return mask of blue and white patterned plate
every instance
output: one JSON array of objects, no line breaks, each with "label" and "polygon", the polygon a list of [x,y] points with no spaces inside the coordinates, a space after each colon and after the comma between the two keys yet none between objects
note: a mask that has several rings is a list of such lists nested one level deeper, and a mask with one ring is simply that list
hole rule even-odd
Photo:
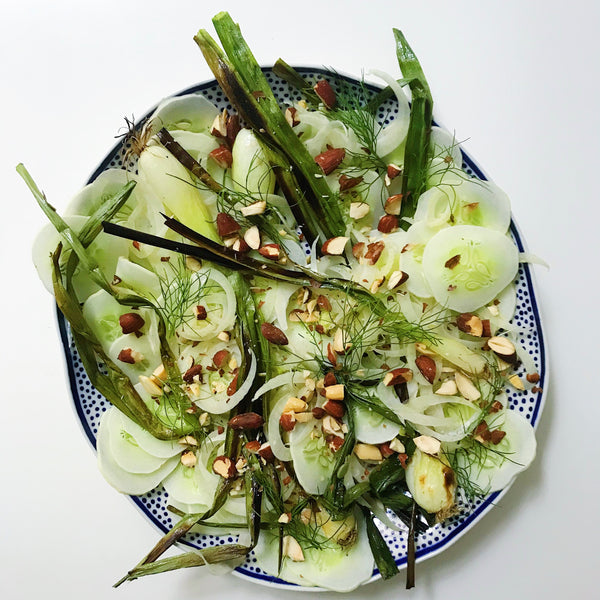
[{"label": "blue and white patterned plate", "polygon": [[[519,267],[517,282],[517,308],[514,321],[523,334],[519,341],[530,355],[540,376],[537,392],[517,392],[513,389],[507,389],[511,408],[523,414],[536,427],[545,401],[546,353],[542,327],[529,266],[524,264]],[[70,334],[69,327],[61,313],[58,313],[59,327],[64,348],[74,406],[86,435],[94,448],[101,415],[109,406],[109,402],[93,388],[85,372]],[[460,514],[432,527],[417,539],[417,562],[440,553],[478,522],[509,488],[464,506]],[[175,524],[167,510],[167,493],[160,487],[144,495],[131,498],[143,514],[163,535]],[[280,588],[317,590],[319,588],[303,588],[283,581],[262,571],[251,553],[235,573],[241,577],[255,582]],[[407,533],[402,523],[394,520],[402,530],[398,532],[379,526],[399,567],[405,566],[407,559]],[[233,110],[214,79],[179,92],[176,96],[193,93],[203,94],[220,109]],[[106,168],[135,168],[135,164],[124,165],[124,158],[127,148],[122,141],[110,151],[89,179],[89,184]],[[183,545],[196,549],[234,542],[233,537],[195,534],[188,534],[182,541]],[[299,94],[273,74],[270,69],[264,69],[275,95],[281,103],[291,103],[300,99]],[[396,99],[389,99],[377,115],[381,123],[387,123],[397,112]],[[463,152],[463,166],[468,173],[482,179],[487,179],[475,162]],[[312,67],[297,67],[309,81],[327,73],[321,69]],[[525,251],[523,237],[513,220],[509,229],[521,253]],[[358,85],[358,81],[352,77],[342,76],[350,85]],[[371,582],[380,579],[380,573],[375,568]],[[368,85],[373,91],[379,88]]]}]

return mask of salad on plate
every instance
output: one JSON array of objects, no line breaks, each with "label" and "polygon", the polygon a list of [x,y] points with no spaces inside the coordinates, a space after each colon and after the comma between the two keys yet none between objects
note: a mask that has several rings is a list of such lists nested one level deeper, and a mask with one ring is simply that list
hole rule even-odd
[{"label": "salad on plate", "polygon": [[[162,101],[147,119],[131,126],[106,167],[58,215],[21,164],[18,169],[51,222],[36,238],[33,262],[69,325],[69,337],[91,383],[111,405],[99,419],[96,440],[99,469],[110,485],[123,493],[141,498],[159,489],[170,523],[160,541],[118,583],[155,573],[208,564],[243,565],[252,578],[346,592],[378,576],[390,578],[406,565],[407,587],[413,587],[415,560],[428,553],[419,540],[467,520],[534,460],[536,446],[531,412],[516,409],[521,395],[539,405],[542,364],[523,343],[524,332],[514,319],[526,259],[511,231],[510,201],[502,189],[462,166],[464,156],[455,137],[432,122],[433,99],[420,65],[400,30],[393,30],[402,79],[374,70],[381,88],[333,72],[311,73],[279,60],[271,70],[261,69],[229,14],[220,12],[213,20],[221,46],[203,29],[194,38],[216,78],[215,93],[187,92]],[[163,553],[176,543],[184,552],[164,559]]]}]

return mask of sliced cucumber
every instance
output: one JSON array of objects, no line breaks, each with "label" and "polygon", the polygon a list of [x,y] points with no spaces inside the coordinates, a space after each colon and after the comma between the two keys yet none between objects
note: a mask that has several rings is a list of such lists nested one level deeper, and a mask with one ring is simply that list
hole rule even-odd
[{"label": "sliced cucumber", "polygon": [[[156,318],[151,313],[144,315],[144,319],[152,319],[148,332],[138,338],[133,334],[129,334],[123,335],[116,339],[107,349],[107,354],[131,380],[135,385],[139,380],[139,376],[142,375],[150,376],[154,370],[162,364],[162,359],[160,353],[160,343],[157,331]],[[130,349],[134,352],[140,354],[136,358],[136,362],[132,364],[119,359],[120,353],[126,349]]]},{"label": "sliced cucumber", "polygon": [[206,160],[209,153],[213,150],[219,147],[219,143],[216,137],[205,133],[200,133],[185,131],[172,131],[173,138],[189,153],[199,162],[206,166]]},{"label": "sliced cucumber", "polygon": [[297,423],[295,427],[290,434],[290,450],[295,472],[299,483],[307,493],[320,495],[326,492],[328,483],[333,473],[334,460],[333,453],[329,448],[320,430],[313,422]]},{"label": "sliced cucumber", "polygon": [[415,221],[425,220],[431,227],[440,227],[448,225],[468,225],[479,226],[505,233],[510,223],[510,201],[505,192],[492,182],[464,178],[449,184],[445,183],[431,188],[420,197],[415,215]]},{"label": "sliced cucumber", "polygon": [[117,302],[113,296],[104,290],[99,290],[88,298],[83,305],[83,316],[94,333],[101,342],[105,348],[109,348],[114,341],[123,335],[119,322],[119,317],[126,312],[125,308]]},{"label": "sliced cucumber", "polygon": [[[258,544],[254,551],[259,564],[262,569],[285,580],[305,586],[319,586],[333,591],[348,592],[356,588],[372,576],[373,568],[373,561],[363,517],[355,511],[357,526],[357,539],[352,545],[344,548],[332,540],[326,543],[325,547],[319,549],[303,547],[304,561],[295,562],[288,558],[284,559],[281,571],[278,574],[278,536],[267,530],[261,534]],[[301,546],[303,540],[298,540]]]},{"label": "sliced cucumber", "polygon": [[[188,306],[176,307],[167,307],[176,310],[186,309],[183,316],[183,323],[177,330],[177,334],[185,339],[196,341],[209,340],[217,336],[218,332],[230,330],[234,326],[236,319],[236,299],[234,290],[226,275],[214,268],[204,267],[191,276],[189,292],[183,302],[190,302]],[[206,310],[208,318],[201,320],[197,319],[194,311],[197,305],[202,305]],[[175,279],[171,284],[167,293],[178,299],[177,293],[170,288],[181,284]],[[163,299],[159,299],[159,303],[168,303]]]},{"label": "sliced cucumber", "polygon": [[193,132],[208,132],[215,118],[219,114],[219,110],[202,94],[186,94],[186,95],[169,98],[161,102],[149,120],[154,134],[163,127],[169,130],[179,130]]},{"label": "sliced cucumber", "polygon": [[486,454],[478,452],[475,459],[468,453],[459,452],[456,456],[459,466],[465,473],[472,484],[487,492],[499,491],[508,485],[516,475],[526,469],[536,456],[536,440],[533,428],[527,419],[517,412],[510,410],[506,410],[503,424],[493,423],[501,430],[507,434],[499,444],[488,444]]},{"label": "sliced cucumber", "polygon": [[167,492],[180,503],[193,505],[212,506],[214,495],[221,477],[213,472],[211,459],[221,452],[221,448],[224,441],[224,435],[213,432],[203,441],[196,454],[198,459],[196,465],[192,468],[181,465],[166,479],[163,484]]},{"label": "sliced cucumber", "polygon": [[182,446],[175,441],[168,441],[157,439],[148,432],[126,416],[115,409],[113,409],[120,419],[122,429],[133,438],[139,447],[149,454],[153,456],[166,459],[181,453]]},{"label": "sliced cucumber", "polygon": [[[56,250],[61,238],[52,224],[47,224],[40,231],[35,238],[32,249],[32,259],[41,280],[48,291],[53,294],[51,254]],[[97,262],[104,277],[110,282],[113,278],[119,255],[128,253],[129,244],[126,240],[120,239],[101,232],[87,249],[88,254]],[[87,272],[78,265],[73,275],[73,286],[78,299],[82,302],[99,289],[98,285],[94,283]],[[65,216],[65,221],[77,234],[87,221],[88,217],[77,215]],[[66,256],[67,252],[64,248],[61,258]]]},{"label": "sliced cucumber", "polygon": [[141,448],[131,434],[124,428],[120,413],[115,410],[110,410],[104,425],[110,429],[109,443],[110,447],[110,454],[118,466],[130,473],[148,474],[156,471],[164,464],[167,459],[151,455]]},{"label": "sliced cucumber", "polygon": [[160,281],[157,275],[153,272],[129,260],[124,256],[120,256],[116,266],[115,274],[121,281],[118,286],[131,290],[136,294],[153,301],[159,297],[161,293]]},{"label": "sliced cucumber", "polygon": [[101,420],[96,443],[97,451],[97,457],[99,469],[109,484],[120,492],[131,495],[141,495],[155,488],[179,463],[179,457],[175,456],[164,461],[158,469],[149,473],[132,473],[122,468],[116,461],[112,454],[111,445],[111,438],[116,432],[111,432],[110,427],[106,425],[108,410],[103,416]]},{"label": "sliced cucumber", "polygon": [[[129,181],[136,181],[137,177],[133,172],[122,169],[112,168],[104,171],[91,183],[87,185],[70,201],[65,210],[65,215],[80,215],[89,216],[111,197],[118,193]],[[134,206],[133,198],[136,194],[135,188],[125,206]]]},{"label": "sliced cucumber", "polygon": [[518,265],[518,250],[509,238],[498,232],[480,227],[464,225],[442,229],[426,245],[423,256],[423,272],[436,300],[441,304],[459,312],[473,311],[494,299],[516,276]]},{"label": "sliced cucumber", "polygon": [[357,406],[353,406],[355,429],[355,433],[357,441],[369,444],[379,444],[393,439],[400,432],[400,426],[390,421],[371,409]]}]

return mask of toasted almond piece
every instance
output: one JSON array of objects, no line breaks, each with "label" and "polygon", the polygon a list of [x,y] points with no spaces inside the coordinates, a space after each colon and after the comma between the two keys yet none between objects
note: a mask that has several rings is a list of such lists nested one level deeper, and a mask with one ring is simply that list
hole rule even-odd
[{"label": "toasted almond piece", "polygon": [[387,177],[391,180],[395,178],[402,173],[402,168],[397,165],[393,163],[391,163],[387,165],[386,173]]},{"label": "toasted almond piece", "polygon": [[295,412],[296,421],[300,423],[306,423],[313,420],[314,419],[314,415],[310,412],[297,412],[296,414]]},{"label": "toasted almond piece", "polygon": [[370,207],[368,203],[362,202],[354,202],[350,204],[349,214],[350,218],[357,220],[361,219],[368,215],[370,211]]},{"label": "toasted almond piece", "polygon": [[385,374],[383,381],[384,385],[389,387],[390,386],[397,385],[411,381],[413,376],[412,370],[408,368],[397,368]]},{"label": "toasted almond piece", "polygon": [[457,254],[448,259],[444,264],[444,267],[450,270],[454,269],[460,263],[461,255]]},{"label": "toasted almond piece", "polygon": [[215,458],[212,467],[213,472],[219,475],[225,479],[229,479],[233,477],[236,473],[236,468],[230,458],[222,455]]},{"label": "toasted almond piece", "polygon": [[497,306],[493,304],[489,305],[486,307],[493,316],[497,316],[501,313],[500,312]]},{"label": "toasted almond piece", "polygon": [[196,320],[206,320],[208,315],[207,312],[206,308],[202,305],[196,305],[193,310]]},{"label": "toasted almond piece", "polygon": [[317,95],[322,101],[325,106],[330,109],[334,107],[336,103],[336,95],[330,83],[326,80],[323,79],[318,81],[313,87],[313,89]]},{"label": "toasted almond piece", "polygon": [[210,152],[208,156],[210,159],[214,160],[217,165],[224,169],[226,169],[232,166],[233,160],[232,154],[230,149],[227,146],[223,145],[215,149]]},{"label": "toasted almond piece", "polygon": [[236,238],[232,246],[232,249],[237,252],[245,253],[249,251],[251,249],[250,248],[243,238]]},{"label": "toasted almond piece", "polygon": [[336,384],[334,385],[328,386],[324,388],[325,392],[325,397],[329,400],[344,400],[344,384]]},{"label": "toasted almond piece", "polygon": [[139,381],[142,386],[147,393],[154,397],[163,395],[163,390],[150,378],[141,374],[139,377]]},{"label": "toasted almond piece", "polygon": [[385,247],[385,243],[381,240],[368,244],[366,251],[364,254],[363,259],[364,264],[371,265],[376,264],[380,257]]},{"label": "toasted almond piece", "polygon": [[202,379],[203,368],[201,364],[195,364],[188,369],[182,376],[183,380],[187,383],[192,383],[197,382],[199,383]]},{"label": "toasted almond piece", "polygon": [[286,524],[290,522],[291,520],[291,513],[283,513],[279,516],[278,521],[279,523]]},{"label": "toasted almond piece", "polygon": [[121,328],[123,334],[138,333],[140,329],[144,326],[145,322],[142,316],[135,312],[131,312],[120,315],[119,320],[119,324]]},{"label": "toasted almond piece", "polygon": [[431,385],[435,380],[437,369],[435,361],[429,355],[423,354],[415,358],[416,365],[423,376]]},{"label": "toasted almond piece", "polygon": [[263,425],[264,421],[262,416],[253,412],[244,413],[238,414],[229,419],[228,426],[235,430],[252,430],[257,429]]},{"label": "toasted almond piece", "polygon": [[226,126],[227,120],[227,110],[225,109],[221,113],[216,116],[211,126],[211,134],[215,137],[221,138],[225,138],[227,134],[227,130]]},{"label": "toasted almond piece", "polygon": [[402,194],[394,194],[396,195],[389,196],[386,200],[384,207],[386,214],[396,216],[400,215],[403,196]]},{"label": "toasted almond piece", "polygon": [[245,216],[252,216],[262,214],[266,211],[266,201],[258,201],[249,205],[241,207],[240,212]]},{"label": "toasted almond piece", "polygon": [[199,423],[202,427],[206,426],[210,424],[211,420],[209,413],[206,412],[202,412],[198,419]]},{"label": "toasted almond piece", "polygon": [[235,464],[236,471],[239,473],[243,473],[247,468],[247,462],[246,458],[242,457],[240,457]]},{"label": "toasted almond piece", "polygon": [[345,246],[349,239],[349,237],[339,236],[337,237],[331,238],[325,241],[321,248],[322,254],[327,255],[342,255],[344,251]]},{"label": "toasted almond piece", "polygon": [[302,548],[296,539],[290,535],[283,535],[283,544],[282,552],[284,556],[295,562],[304,562],[304,552],[302,552]]},{"label": "toasted almond piece", "polygon": [[266,322],[261,324],[261,333],[264,338],[271,343],[278,345],[287,345],[289,342],[287,337],[283,331],[271,323]]},{"label": "toasted almond piece", "polygon": [[315,309],[317,306],[317,299],[313,299],[308,302],[307,301],[306,307],[309,314],[312,314]]},{"label": "toasted almond piece", "polygon": [[390,233],[394,231],[398,228],[398,220],[396,216],[390,214],[386,214],[380,218],[377,228],[379,232],[386,233]]},{"label": "toasted almond piece", "polygon": [[334,417],[330,415],[327,415],[322,418],[321,426],[323,433],[327,435],[333,435],[344,438],[344,436],[340,422]]},{"label": "toasted almond piece", "polygon": [[218,235],[222,238],[226,238],[235,234],[241,229],[241,225],[230,215],[226,213],[218,212],[216,219],[216,223]]},{"label": "toasted almond piece", "polygon": [[130,348],[123,348],[119,353],[117,359],[122,362],[129,364],[134,364],[140,360],[136,360],[135,354],[141,357],[141,360],[143,360],[143,356],[139,352],[135,351]]},{"label": "toasted almond piece", "polygon": [[372,294],[376,294],[379,290],[383,284],[385,280],[385,276],[383,276],[375,279],[372,283],[369,289],[369,290]]},{"label": "toasted almond piece", "polygon": [[326,438],[327,445],[333,454],[341,448],[344,443],[344,438],[333,435],[328,435]]},{"label": "toasted almond piece", "polygon": [[492,336],[491,328],[491,324],[489,319],[482,319],[482,336],[488,338]]},{"label": "toasted almond piece", "polygon": [[193,436],[189,435],[188,435],[181,438],[176,442],[181,445],[198,446],[198,441]]},{"label": "toasted almond piece", "polygon": [[311,412],[315,419],[322,419],[326,414],[323,408],[321,407],[314,407]]},{"label": "toasted almond piece", "polygon": [[185,259],[185,265],[188,270],[192,272],[197,272],[202,268],[202,264],[201,261],[194,257],[190,256],[186,256]]},{"label": "toasted almond piece", "polygon": [[195,466],[197,462],[197,458],[195,452],[192,450],[187,450],[181,454],[180,461],[182,465],[186,467],[191,468]]},{"label": "toasted almond piece", "polygon": [[354,447],[353,451],[356,456],[361,460],[369,462],[377,462],[382,461],[383,457],[380,450],[377,446],[370,444],[361,443],[357,443]]},{"label": "toasted almond piece", "polygon": [[245,446],[244,446],[247,451],[253,453],[257,453],[260,448],[261,445],[259,441],[255,440],[251,440],[251,441],[246,442]]},{"label": "toasted almond piece", "polygon": [[326,387],[334,385],[338,383],[337,378],[334,372],[332,371],[328,371],[325,375],[323,379],[323,387]]},{"label": "toasted almond piece", "polygon": [[352,248],[352,253],[354,257],[358,260],[360,260],[364,255],[366,246],[364,242],[359,242],[355,244],[354,244]]},{"label": "toasted almond piece", "polygon": [[325,412],[330,415],[337,419],[341,419],[345,413],[345,408],[343,403],[339,401],[335,400],[326,400],[322,407]]},{"label": "toasted almond piece", "polygon": [[395,452],[400,453],[404,453],[406,450],[404,444],[397,438],[393,438],[389,443],[390,448]]},{"label": "toasted almond piece", "polygon": [[292,412],[296,413],[305,411],[307,407],[307,403],[303,400],[299,398],[295,397],[290,397],[286,403],[282,412]]},{"label": "toasted almond piece", "polygon": [[224,331],[221,331],[217,336],[217,337],[220,341],[227,342],[230,340],[230,336],[228,332]]},{"label": "toasted almond piece", "polygon": [[457,388],[460,393],[464,398],[473,402],[477,400],[481,397],[481,393],[469,378],[458,370],[455,374],[455,381]]},{"label": "toasted almond piece", "polygon": [[459,315],[457,319],[457,326],[459,330],[472,336],[481,337],[483,333],[483,324],[480,318],[476,315],[469,313],[464,313]]},{"label": "toasted almond piece", "polygon": [[487,340],[487,344],[492,351],[503,360],[509,363],[514,364],[516,361],[516,349],[512,341],[505,337],[499,336],[492,336]]},{"label": "toasted almond piece", "polygon": [[251,226],[244,234],[244,239],[250,248],[254,250],[258,250],[260,246],[261,240],[260,232],[257,226]]},{"label": "toasted almond piece", "polygon": [[158,380],[162,382],[164,382],[167,380],[168,376],[165,366],[161,363],[153,372],[151,378],[154,380]]},{"label": "toasted almond piece", "polygon": [[299,306],[301,306],[307,303],[311,296],[311,292],[309,288],[305,287],[302,287],[299,291],[297,295],[296,302]]},{"label": "toasted almond piece", "polygon": [[265,462],[270,463],[274,461],[275,459],[271,446],[269,442],[264,442],[258,450],[258,454]]},{"label": "toasted almond piece", "polygon": [[506,432],[498,429],[491,431],[490,437],[490,441],[495,445],[499,444],[506,435]]},{"label": "toasted almond piece", "polygon": [[526,380],[530,383],[534,384],[539,382],[540,380],[540,375],[536,372],[534,373],[528,373],[526,376]]},{"label": "toasted almond piece", "polygon": [[300,122],[297,118],[297,109],[294,107],[287,107],[285,112],[285,116],[286,120],[291,127],[293,127],[297,126]]},{"label": "toasted almond piece", "polygon": [[334,333],[333,340],[333,350],[339,354],[343,354],[345,352],[351,347],[351,343],[347,339],[347,332],[341,328],[337,328]]},{"label": "toasted almond piece", "polygon": [[281,428],[285,431],[291,431],[295,428],[296,421],[295,412],[284,412],[281,416],[279,421]]},{"label": "toasted almond piece", "polygon": [[413,439],[416,447],[427,454],[434,455],[440,451],[441,447],[441,442],[435,438],[426,435],[422,435]]},{"label": "toasted almond piece", "polygon": [[331,148],[316,156],[314,160],[319,166],[323,172],[324,175],[328,175],[331,173],[341,164],[345,157],[346,151],[342,148]]},{"label": "toasted almond piece", "polygon": [[226,121],[226,139],[230,147],[232,147],[236,139],[238,134],[241,130],[241,127],[239,115],[235,114],[228,117]]},{"label": "toasted almond piece", "polygon": [[339,179],[340,192],[343,192],[353,188],[359,184],[363,181],[363,176],[355,177],[349,177],[343,173]]},{"label": "toasted almond piece", "polygon": [[258,249],[259,254],[260,254],[266,258],[273,260],[279,260],[281,253],[279,244],[273,243],[269,243],[264,245]]},{"label": "toasted almond piece", "polygon": [[526,388],[525,387],[523,382],[519,376],[515,374],[515,375],[510,376],[508,380],[513,387],[518,390],[522,391]]},{"label": "toasted almond piece", "polygon": [[388,289],[392,290],[398,287],[407,281],[410,275],[402,271],[398,270],[391,273],[387,285]]},{"label": "toasted almond piece", "polygon": [[441,386],[434,392],[439,395],[452,396],[456,395],[458,391],[457,385],[454,379],[449,379],[441,384]]}]

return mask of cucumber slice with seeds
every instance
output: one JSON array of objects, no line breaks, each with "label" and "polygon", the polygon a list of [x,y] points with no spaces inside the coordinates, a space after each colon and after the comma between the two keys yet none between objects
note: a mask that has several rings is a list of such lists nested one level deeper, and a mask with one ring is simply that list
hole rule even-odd
[{"label": "cucumber slice with seeds", "polygon": [[460,312],[473,311],[491,301],[516,277],[518,265],[518,250],[511,240],[499,232],[475,226],[464,225],[442,229],[427,243],[423,255],[423,272],[437,302],[449,308]]}]

